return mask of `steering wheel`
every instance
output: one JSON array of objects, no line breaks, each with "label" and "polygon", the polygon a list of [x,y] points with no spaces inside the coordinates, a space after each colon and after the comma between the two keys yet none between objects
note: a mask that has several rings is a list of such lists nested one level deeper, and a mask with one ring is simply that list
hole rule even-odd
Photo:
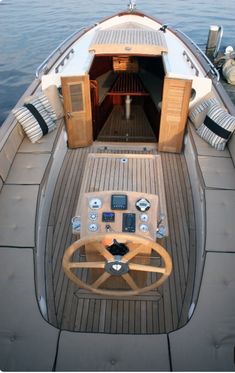
[{"label": "steering wheel", "polygon": [[[152,240],[135,235],[123,233],[113,234],[115,233],[108,233],[106,234],[98,234],[93,237],[85,237],[73,243],[65,252],[63,259],[63,266],[66,276],[77,285],[99,295],[115,296],[120,297],[131,296],[150,291],[158,287],[164,283],[171,273],[172,269],[172,261],[166,250],[160,245]],[[95,247],[97,251],[104,259],[103,261],[98,261],[76,262],[72,261],[72,257],[75,252],[80,250],[83,246],[92,243],[96,243]],[[153,272],[160,274],[162,276],[150,285],[142,287],[137,286],[135,281],[128,271]],[[163,259],[164,265],[163,267],[134,263],[132,260],[139,254],[148,254],[151,249],[153,250]],[[106,248],[110,245],[106,243],[112,241],[115,234],[115,240],[122,242],[139,244],[137,246],[123,255],[112,255],[110,251]],[[85,283],[71,270],[75,269],[102,269],[105,271],[91,284]],[[128,285],[131,290],[110,290],[98,288],[111,276],[121,276]]]}]

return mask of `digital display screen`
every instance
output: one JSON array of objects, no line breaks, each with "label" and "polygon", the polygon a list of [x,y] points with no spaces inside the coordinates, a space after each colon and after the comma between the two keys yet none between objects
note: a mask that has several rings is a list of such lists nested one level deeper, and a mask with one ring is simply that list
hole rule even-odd
[{"label": "digital display screen", "polygon": [[134,233],[136,230],[136,215],[133,213],[123,213],[122,231],[125,232],[130,232]]},{"label": "digital display screen", "polygon": [[103,212],[102,215],[102,221],[105,222],[114,222],[115,220],[115,213],[111,212]]},{"label": "digital display screen", "polygon": [[111,209],[114,210],[126,210],[127,208],[127,195],[112,195],[111,200]]}]

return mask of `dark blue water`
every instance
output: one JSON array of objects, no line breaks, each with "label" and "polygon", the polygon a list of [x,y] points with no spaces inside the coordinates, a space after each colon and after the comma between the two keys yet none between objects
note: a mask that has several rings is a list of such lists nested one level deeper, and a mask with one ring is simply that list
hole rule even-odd
[{"label": "dark blue water", "polygon": [[[1,125],[9,112],[33,79],[37,67],[59,43],[83,25],[91,25],[103,18],[112,14],[126,9],[129,0],[98,0],[94,1],[84,0],[0,0],[0,121]],[[175,26],[186,33],[201,46],[206,44],[209,25],[214,24],[222,25],[224,29],[224,35],[222,43],[222,48],[230,44],[235,46],[235,0],[137,0],[137,9],[155,17],[170,25]]]}]

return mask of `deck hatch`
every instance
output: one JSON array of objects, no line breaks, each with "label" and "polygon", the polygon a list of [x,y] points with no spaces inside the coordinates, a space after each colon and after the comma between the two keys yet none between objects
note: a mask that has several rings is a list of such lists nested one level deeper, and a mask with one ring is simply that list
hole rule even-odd
[{"label": "deck hatch", "polygon": [[111,54],[117,54],[122,53],[146,55],[146,54],[153,55],[161,55],[162,52],[167,52],[167,46],[164,34],[159,31],[150,30],[134,29],[109,29],[107,30],[98,30],[96,33],[90,46],[90,51],[93,51],[97,54],[102,54],[106,53]]}]

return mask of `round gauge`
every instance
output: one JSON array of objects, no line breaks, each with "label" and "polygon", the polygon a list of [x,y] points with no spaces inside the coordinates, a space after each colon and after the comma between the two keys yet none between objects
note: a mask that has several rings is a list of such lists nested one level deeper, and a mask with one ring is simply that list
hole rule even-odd
[{"label": "round gauge", "polygon": [[94,221],[96,221],[98,216],[96,212],[90,212],[88,216],[89,216],[89,220]]},{"label": "round gauge", "polygon": [[149,218],[147,214],[144,213],[140,215],[140,220],[143,222],[147,222]]},{"label": "round gauge", "polygon": [[73,231],[78,232],[80,232],[81,225],[81,221],[80,216],[74,216],[71,221],[72,225],[72,227]]},{"label": "round gauge", "polygon": [[143,233],[147,233],[149,230],[149,228],[147,224],[141,224],[140,227],[140,231]]},{"label": "round gauge", "polygon": [[96,232],[98,229],[98,224],[94,223],[92,223],[88,225],[88,228],[90,232]]},{"label": "round gauge", "polygon": [[150,206],[151,206],[150,202],[146,199],[144,198],[142,198],[136,201],[136,207],[139,211],[144,212],[148,210],[149,210]]},{"label": "round gauge", "polygon": [[93,199],[89,200],[89,205],[90,209],[100,209],[102,207],[102,203],[101,199],[97,198],[91,198]]}]

